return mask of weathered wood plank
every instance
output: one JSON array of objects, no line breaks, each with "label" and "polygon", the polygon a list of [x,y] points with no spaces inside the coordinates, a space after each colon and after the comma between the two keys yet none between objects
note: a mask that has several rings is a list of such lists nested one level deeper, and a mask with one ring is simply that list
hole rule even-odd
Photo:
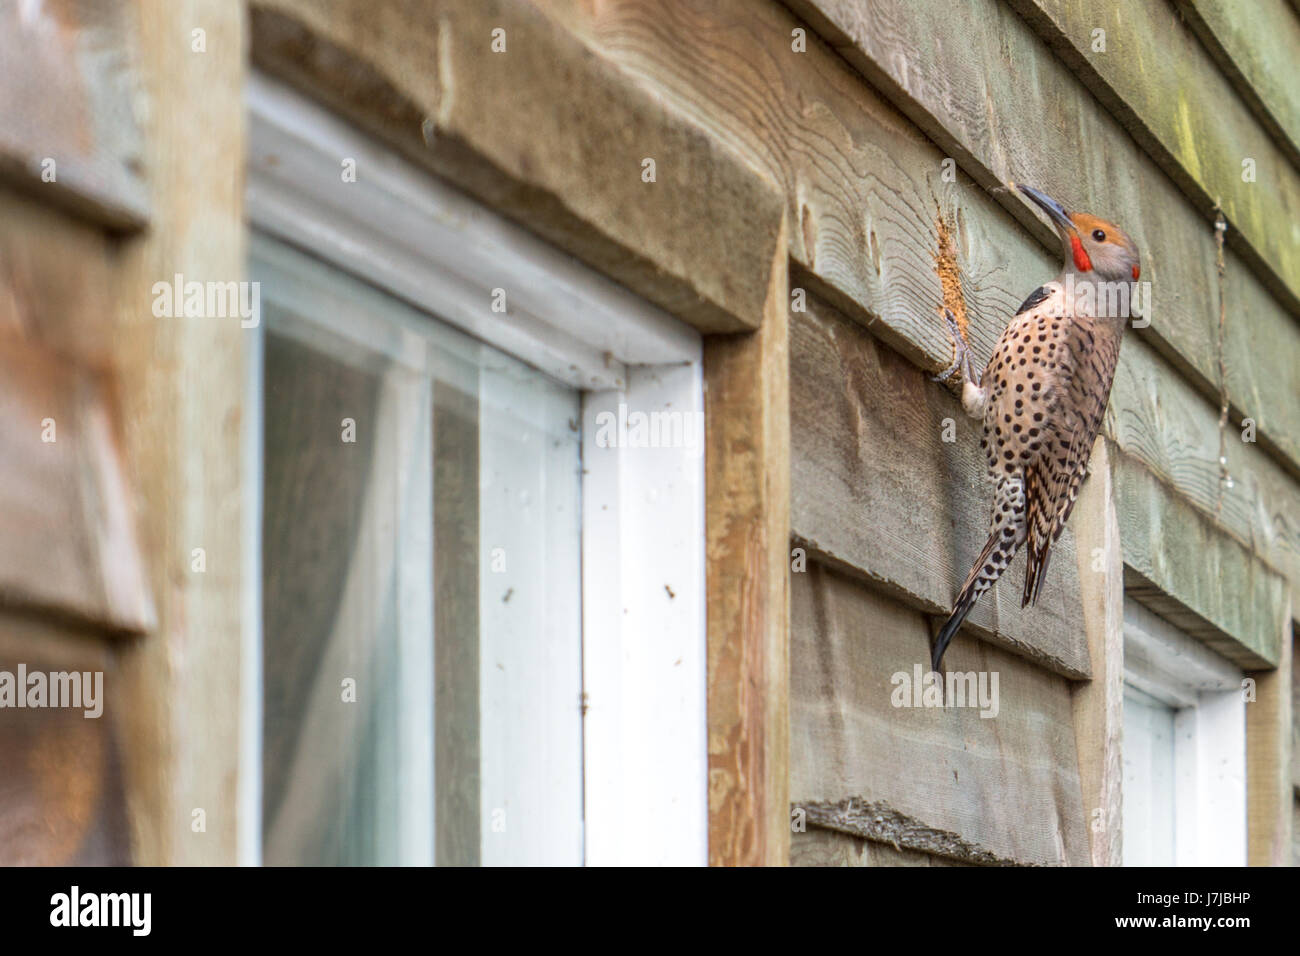
[{"label": "weathered wood plank", "polygon": [[[805,273],[796,281],[811,286],[918,366],[938,370],[950,361],[951,345],[936,311],[945,294],[935,270],[940,217],[949,219],[954,263],[977,360],[987,356],[1010,315],[1038,282],[1059,270],[1047,228],[1020,202],[1012,210],[1041,242],[1030,242],[1006,210],[959,173],[955,184],[942,181],[944,154],[812,37],[805,53],[791,52],[791,31],[801,24],[780,9],[720,1],[706,5],[682,0],[649,5],[640,0],[617,0],[592,11],[576,0],[549,0],[557,16],[621,66],[660,89],[684,114],[739,151],[747,152],[780,186],[789,202],[791,255]],[[1112,396],[1112,408],[1134,407],[1120,436],[1142,434],[1141,458],[1157,470],[1166,484],[1300,580],[1300,530],[1287,515],[1300,515],[1295,482],[1266,450],[1300,442],[1300,405],[1284,392],[1300,364],[1300,328],[1261,288],[1230,249],[1227,256],[1228,342],[1230,392],[1240,400],[1240,413],[1277,425],[1255,445],[1229,442],[1227,452],[1234,483],[1221,505],[1217,480],[1206,483],[1218,460],[1218,291],[1212,232],[1165,176],[1132,151],[1137,186],[1103,162],[1084,166],[1090,182],[1120,190],[1114,209],[1151,203],[1159,254],[1146,265],[1156,290],[1152,327],[1131,333],[1120,358],[1123,374]],[[1147,397],[1174,387],[1194,401],[1158,419],[1134,420],[1152,406]],[[1059,93],[1082,111],[1084,92],[1065,85]],[[1020,138],[1020,155],[1047,170]],[[1259,341],[1270,342],[1269,356],[1257,358]],[[1180,428],[1165,433],[1170,419]]]},{"label": "weathered wood plank", "polygon": [[5,810],[0,816],[0,866],[122,866],[132,864],[126,793],[123,781],[123,739],[117,719],[127,702],[120,690],[114,656],[107,642],[87,640],[84,631],[26,615],[0,616],[0,670],[16,677],[19,664],[25,665],[28,673],[79,672],[79,688],[94,695],[98,717],[86,717],[88,707],[7,707],[0,722],[0,794]]},{"label": "weathered wood plank", "polygon": [[[10,369],[0,385],[0,426],[10,478],[0,490],[12,525],[7,552],[0,548],[0,598],[9,604],[36,606],[51,614],[118,633],[141,633],[153,625],[154,609],[136,536],[138,499],[134,495],[122,442],[122,419],[115,404],[111,368],[115,325],[104,318],[117,294],[113,245],[100,228],[13,192],[0,189],[0,362]],[[134,303],[147,313],[147,285]],[[69,281],[69,261],[77,262],[76,281]],[[32,549],[32,540],[46,541],[48,546]],[[41,423],[53,418],[52,433]]]},{"label": "weathered wood plank", "polygon": [[912,850],[898,849],[890,845],[827,829],[812,827],[805,832],[793,834],[791,844],[791,866],[884,867],[888,866],[919,867],[939,866],[947,867],[964,865],[950,859]]},{"label": "weathered wood plank", "polygon": [[[78,365],[97,372],[111,368],[114,343],[114,324],[105,320],[106,304],[119,293],[115,261],[116,242],[95,224],[86,223],[67,211],[52,208],[35,197],[0,187],[0,329],[42,346]],[[134,306],[147,315],[151,300],[148,287],[129,290]],[[76,281],[69,281],[68,262],[77,262]]]},{"label": "weathered wood plank", "polygon": [[[112,376],[122,419],[122,445],[132,487],[141,502],[140,539],[158,615],[157,629],[122,653],[120,688],[127,788],[135,862],[142,865],[230,865],[237,861],[241,722],[234,717],[239,699],[242,620],[245,470],[239,450],[244,423],[245,349],[253,334],[234,320],[154,318],[150,308],[153,284],[177,274],[206,281],[241,281],[245,267],[243,90],[247,66],[245,5],[213,0],[137,0],[139,73],[152,113],[144,148],[155,205],[149,231],[123,244],[113,262],[115,295],[97,315],[110,343]],[[206,30],[207,53],[193,54],[187,41],[197,24]],[[190,829],[196,807],[206,811],[206,832]],[[205,551],[206,571],[193,570],[192,551]]]},{"label": "weathered wood plank", "polygon": [[[959,4],[887,0],[863,5],[852,0],[789,0],[789,4],[986,188],[1023,178],[1082,205],[1105,203],[1145,250],[1170,242],[1170,210],[1209,222],[1217,196],[1233,226],[1231,242],[1260,278],[1294,313],[1300,313],[1300,246],[1269,214],[1282,208],[1281,222],[1300,221],[1300,187],[1278,179],[1297,175],[1250,116],[1242,116],[1242,129],[1220,129],[1213,125],[1245,111],[1211,63],[1188,78],[1156,72],[1178,68],[1178,58],[1147,49],[1146,43],[1183,42],[1185,57],[1207,56],[1170,10],[1132,31],[1116,24],[1128,18],[1148,16],[1151,5],[1106,6],[1082,0],[1056,0],[1055,10],[1096,8],[1097,24],[1109,26],[1108,37],[1143,38],[1131,56],[1142,56],[1140,68],[1160,77],[1158,83],[1124,74],[1118,52],[1068,63],[1054,56],[1031,26],[999,0],[980,0]],[[1127,95],[1171,98],[1182,104],[1171,114],[1161,110],[1160,139],[1095,108],[1097,99],[1114,108],[1125,102],[1104,82],[1086,83],[1087,74],[1104,69],[1124,77]],[[1270,180],[1267,189],[1241,182],[1241,158],[1253,155]],[[1197,85],[1200,78],[1221,84],[1227,101],[1208,107],[1188,97],[1210,94]],[[1070,33],[1071,43],[1090,43],[1091,24],[1079,24],[1082,40]],[[991,108],[1027,102],[1043,105],[1033,110]],[[1159,276],[1182,287],[1167,261]],[[1071,48],[1057,26],[1058,51]],[[1128,147],[1129,132],[1149,151]],[[1022,11],[1033,12],[1028,0],[1014,0]],[[1191,237],[1196,231],[1185,221],[1181,234]]]},{"label": "weathered wood plank", "polygon": [[[839,49],[986,188],[1022,177],[1120,221],[1145,251],[1144,277],[1153,281],[1152,327],[1141,334],[1186,374],[1201,392],[1218,397],[1218,298],[1211,225],[1190,208],[1179,191],[1148,157],[1130,145],[1120,124],[1097,111],[1090,93],[1057,64],[1014,16],[998,8],[987,16],[962,3],[949,14],[944,4],[791,4],[823,29]],[[1261,338],[1276,344],[1275,360],[1230,363],[1229,392],[1235,417],[1269,418],[1272,425],[1265,447],[1276,447],[1292,473],[1300,469],[1300,403],[1279,391],[1300,369],[1300,335],[1284,304],[1266,293],[1233,248],[1236,223],[1230,229],[1226,273],[1229,316],[1225,349],[1230,356],[1249,352]],[[1057,240],[1015,194],[997,193],[999,200],[1035,235],[1055,251]],[[1020,84],[1032,82],[1032,101],[1051,105],[1061,122],[1043,122],[1043,115],[1016,109],[990,114],[986,104],[1020,102],[1030,94]],[[1241,184],[1239,158],[1233,161],[1239,184],[1271,211],[1269,182]],[[956,35],[973,38],[970,48],[926,40]],[[1300,251],[1300,243],[1273,222],[1271,233]],[[1103,151],[1079,152],[1078,142],[1107,143]],[[1014,69],[990,71],[987,62],[1005,62]],[[1291,292],[1283,296],[1294,313],[1298,304]],[[906,77],[892,74],[908,63]]]},{"label": "weathered wood plank", "polygon": [[[1276,301],[1267,291],[1237,268],[1229,254],[1223,290],[1225,311],[1224,360],[1228,395],[1232,405],[1231,421],[1238,425],[1248,416],[1258,425],[1257,440],[1293,481],[1300,481],[1300,394],[1300,326],[1278,312]],[[1162,345],[1158,335],[1147,338],[1159,350]],[[1198,387],[1208,397],[1209,389]]]},{"label": "weathered wood plank", "polygon": [[1125,568],[1125,591],[1176,626],[1246,669],[1274,667],[1281,658],[1280,641],[1287,581],[1247,549],[1216,530],[1212,523],[1183,500],[1167,494],[1152,474],[1122,451],[1111,459]]},{"label": "weathered wood plank", "polygon": [[[0,510],[5,516],[6,533],[0,548],[0,604],[31,609],[117,633],[142,633],[154,623],[154,612],[135,535],[135,503],[130,499],[115,430],[116,416],[100,377],[44,348],[19,338],[0,337],[0,457],[6,474],[0,485]],[[0,326],[16,321],[12,315],[0,315]]]},{"label": "weathered wood plank", "polygon": [[[252,51],[256,63],[325,100],[423,164],[705,332],[732,331],[758,327],[766,286],[752,277],[768,275],[783,201],[772,184],[716,140],[688,122],[527,3],[505,0],[474,3],[399,2],[379,6],[360,0],[323,5],[305,0],[258,0],[252,6]],[[505,52],[493,53],[493,30],[504,30]],[[654,182],[644,181],[645,159],[655,161]]]},{"label": "weathered wood plank", "polygon": [[1300,49],[1300,13],[1283,0],[1173,0],[1179,12],[1261,124],[1287,154],[1293,165],[1300,165],[1300,88],[1287,80],[1294,69],[1295,50]]},{"label": "weathered wood plank", "polygon": [[[1243,428],[1228,422],[1221,440],[1215,405],[1196,392],[1186,380],[1175,374],[1144,339],[1128,334],[1123,345],[1104,428],[1122,450],[1142,463],[1205,517],[1230,534],[1238,543],[1257,552],[1274,568],[1300,582],[1300,486],[1254,443],[1243,441]],[[1126,535],[1130,528],[1122,523],[1120,528]],[[1227,465],[1218,463],[1221,451]]]},{"label": "weathered wood plank", "polygon": [[1082,488],[1072,516],[1081,589],[1082,623],[1092,669],[1092,680],[1071,685],[1071,698],[1083,804],[1090,836],[1091,861],[1094,866],[1122,866],[1122,798],[1123,630],[1124,580],[1120,536],[1107,440],[1098,436],[1090,461],[1090,477]]},{"label": "weathered wood plank", "polygon": [[789,861],[789,648],[790,436],[787,260],[783,218],[767,287],[762,328],[752,334],[705,337],[703,355],[705,386],[706,566],[708,657],[709,860],[712,865],[786,865]]},{"label": "weathered wood plank", "polygon": [[1246,705],[1246,769],[1248,864],[1254,866],[1288,866],[1292,841],[1292,808],[1294,801],[1292,782],[1292,695],[1291,680],[1294,650],[1292,636],[1291,602],[1288,601],[1280,621],[1280,657],[1276,669],[1253,672],[1247,675],[1255,680],[1255,699]]},{"label": "weathered wood plank", "polygon": [[[857,570],[913,607],[930,614],[945,614],[987,536],[991,493],[978,443],[978,424],[969,420],[952,396],[920,370],[819,299],[810,296],[806,313],[792,313],[791,354],[792,530],[798,541],[826,561]],[[1019,608],[1023,558],[1018,558],[1001,583],[977,605],[966,628],[1071,678],[1090,674],[1088,651],[1079,622],[1083,614],[1072,532],[1068,529],[1057,546],[1049,583],[1037,608]],[[918,660],[928,651],[924,644],[916,649]]]},{"label": "weathered wood plank", "polygon": [[[1007,0],[1047,44],[1211,221],[1218,203],[1230,221],[1236,247],[1269,284],[1276,282],[1295,305],[1300,294],[1300,244],[1287,226],[1300,220],[1300,169],[1292,165],[1292,157],[1263,129],[1181,15],[1165,0],[1151,0],[1119,6],[1100,0]],[[1092,53],[1093,30],[1105,30],[1106,52]],[[1253,160],[1258,180],[1243,179],[1243,160]]]},{"label": "weathered wood plank", "polygon": [[955,640],[945,660],[950,672],[973,672],[998,676],[998,715],[981,718],[979,708],[894,707],[894,673],[912,675],[925,657],[930,632],[924,616],[814,562],[806,573],[792,575],[791,689],[791,802],[794,809],[805,808],[809,823],[891,842],[901,847],[978,863],[1087,864],[1089,849],[1072,724],[1069,681],[984,642]]},{"label": "weathered wood plank", "polygon": [[139,228],[148,218],[148,195],[143,177],[142,146],[136,111],[138,92],[132,61],[134,26],[129,3],[85,3],[66,0],[33,4],[4,0],[0,4],[0,160],[0,177],[34,192],[44,201],[59,204],[110,228]]}]

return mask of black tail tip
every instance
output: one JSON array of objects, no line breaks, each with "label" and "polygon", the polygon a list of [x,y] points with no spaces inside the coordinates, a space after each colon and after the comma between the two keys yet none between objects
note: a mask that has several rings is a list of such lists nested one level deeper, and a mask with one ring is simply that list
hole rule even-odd
[{"label": "black tail tip", "polygon": [[946,649],[956,630],[959,622],[949,618],[939,631],[931,643],[931,671],[942,673],[941,666]]},{"label": "black tail tip", "polygon": [[973,602],[959,601],[958,605],[944,623],[935,636],[931,644],[931,670],[942,674],[942,662],[946,649],[970,611]]}]

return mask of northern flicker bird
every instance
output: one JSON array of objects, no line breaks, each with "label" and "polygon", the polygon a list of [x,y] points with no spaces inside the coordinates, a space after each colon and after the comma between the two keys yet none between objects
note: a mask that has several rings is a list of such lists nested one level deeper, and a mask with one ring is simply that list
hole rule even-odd
[{"label": "northern flicker bird", "polygon": [[1102,421],[1114,377],[1127,310],[1107,308],[1114,300],[1101,283],[1124,283],[1125,290],[1140,277],[1139,255],[1132,241],[1118,226],[1089,214],[1067,212],[1059,203],[1035,189],[1018,186],[1049,218],[1061,238],[1064,266],[1059,276],[1030,294],[1000,337],[982,377],[972,377],[968,346],[950,312],[946,315],[954,340],[954,364],[937,377],[941,381],[960,371],[962,403],[969,416],[983,420],[982,445],[995,490],[989,537],[959,592],[952,611],[932,644],[932,669],[939,672],[946,647],[981,595],[994,585],[1023,545],[1029,544],[1021,606],[1036,602],[1042,588],[1052,545],[1061,534],[1082,484],[1093,443]]}]

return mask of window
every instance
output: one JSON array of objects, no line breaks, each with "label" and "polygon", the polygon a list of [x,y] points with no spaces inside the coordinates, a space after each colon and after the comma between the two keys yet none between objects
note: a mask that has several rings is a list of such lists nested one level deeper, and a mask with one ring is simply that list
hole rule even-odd
[{"label": "window", "polygon": [[383,150],[331,115],[263,77],[251,85],[250,256],[263,307],[257,358],[250,376],[261,428],[248,445],[259,508],[248,530],[260,568],[260,627],[246,638],[260,664],[246,708],[250,730],[244,765],[261,784],[243,795],[261,826],[243,833],[245,859],[270,863],[704,863],[707,834],[703,533],[702,384],[698,334]]},{"label": "window", "polygon": [[1125,606],[1123,753],[1123,861],[1125,865],[1246,865],[1245,745],[1245,712],[1240,669],[1129,598]]}]

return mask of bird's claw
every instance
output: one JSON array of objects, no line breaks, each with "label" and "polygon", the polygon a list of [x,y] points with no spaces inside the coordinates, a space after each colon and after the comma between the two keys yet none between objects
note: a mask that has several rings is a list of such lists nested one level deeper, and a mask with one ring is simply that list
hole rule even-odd
[{"label": "bird's claw", "polygon": [[934,375],[930,376],[931,380],[935,382],[944,382],[953,374],[957,371],[960,365],[960,359],[955,359],[953,363],[945,369]]},{"label": "bird's claw", "polygon": [[945,308],[944,315],[948,325],[953,342],[954,358],[952,364],[938,374],[931,377],[932,381],[939,382],[944,382],[960,369],[968,368],[968,346],[957,322],[950,309]]}]

